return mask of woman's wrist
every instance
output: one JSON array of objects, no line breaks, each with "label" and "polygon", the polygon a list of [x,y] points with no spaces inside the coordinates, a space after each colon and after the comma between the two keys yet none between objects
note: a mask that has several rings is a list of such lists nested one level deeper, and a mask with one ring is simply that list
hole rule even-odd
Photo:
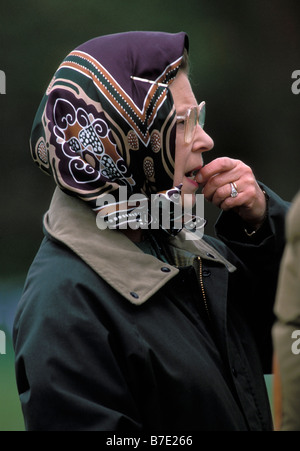
[{"label": "woman's wrist", "polygon": [[261,228],[265,222],[268,216],[268,205],[269,197],[265,190],[261,188],[262,191],[265,197],[266,202],[266,206],[264,214],[261,220],[255,224],[252,225],[248,224],[244,226],[244,231],[248,237],[250,237],[256,234]]}]

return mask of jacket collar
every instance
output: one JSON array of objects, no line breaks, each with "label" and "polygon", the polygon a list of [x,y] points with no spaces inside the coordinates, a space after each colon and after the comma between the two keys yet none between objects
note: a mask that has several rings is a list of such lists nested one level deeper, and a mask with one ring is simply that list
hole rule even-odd
[{"label": "jacket collar", "polygon": [[[66,245],[88,264],[92,269],[110,285],[130,302],[137,305],[144,303],[148,299],[178,273],[178,268],[160,261],[156,257],[144,253],[120,231],[108,229],[101,230],[97,227],[95,213],[83,202],[79,199],[65,194],[60,189],[56,187],[49,209],[44,217],[44,227],[47,234]],[[192,240],[187,239],[187,232],[183,231],[175,237],[169,240],[169,244],[175,252],[187,251],[202,258],[217,261],[226,266],[231,273],[236,268],[221,256],[215,249],[210,246],[202,239]]]}]

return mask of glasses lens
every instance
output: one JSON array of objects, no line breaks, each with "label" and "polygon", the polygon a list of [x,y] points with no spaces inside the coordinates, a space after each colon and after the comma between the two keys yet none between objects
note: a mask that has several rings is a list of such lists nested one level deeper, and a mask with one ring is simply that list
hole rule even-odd
[{"label": "glasses lens", "polygon": [[204,128],[206,112],[206,106],[204,101],[203,100],[198,107],[191,108],[188,112],[185,121],[185,139],[186,143],[190,143],[192,141],[197,123],[197,121],[202,129]]},{"label": "glasses lens", "polygon": [[205,102],[202,102],[199,107],[199,117],[198,121],[200,126],[202,129],[204,128],[206,112],[206,107]]},{"label": "glasses lens", "polygon": [[197,122],[197,109],[196,107],[189,110],[186,119],[185,137],[185,141],[188,143],[191,142],[192,138],[193,138],[194,132]]}]

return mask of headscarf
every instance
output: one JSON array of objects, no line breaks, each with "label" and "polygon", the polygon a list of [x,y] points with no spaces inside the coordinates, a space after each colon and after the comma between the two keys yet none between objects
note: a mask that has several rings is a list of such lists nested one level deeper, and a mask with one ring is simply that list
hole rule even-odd
[{"label": "headscarf", "polygon": [[[128,221],[133,208],[123,201],[125,189],[128,199],[132,194],[141,193],[148,199],[151,195],[161,193],[168,199],[176,193],[180,195],[180,187],[173,187],[175,149],[176,113],[172,96],[168,88],[174,79],[182,61],[184,49],[188,49],[188,39],[186,33],[142,32],[137,31],[97,37],[79,46],[64,59],[51,80],[34,119],[30,141],[32,157],[42,170],[53,176],[57,185],[66,193],[78,197],[89,204],[93,210],[109,216],[117,227],[123,220]],[[102,204],[101,199],[111,198],[106,195],[112,193],[114,202]],[[147,220],[151,222],[149,214]]]}]

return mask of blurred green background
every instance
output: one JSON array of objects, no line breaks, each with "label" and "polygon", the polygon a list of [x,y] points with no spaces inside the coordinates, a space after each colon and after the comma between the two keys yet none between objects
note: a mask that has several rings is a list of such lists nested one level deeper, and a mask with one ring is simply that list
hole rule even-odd
[{"label": "blurred green background", "polygon": [[[0,95],[1,176],[0,253],[0,329],[6,333],[6,354],[0,354],[0,430],[23,430],[24,426],[17,395],[14,373],[11,333],[14,314],[28,268],[38,248],[42,236],[41,221],[50,200],[54,186],[52,180],[40,172],[32,162],[29,153],[28,141],[32,122],[43,93],[58,65],[68,52],[86,40],[100,35],[132,30],[186,31],[190,38],[190,51],[192,66],[192,84],[198,100],[207,100],[207,122],[206,129],[215,141],[215,150],[205,157],[206,161],[224,155],[243,160],[252,167],[258,179],[263,181],[285,199],[291,200],[299,189],[300,96],[292,94],[292,71],[300,69],[300,2],[296,0],[188,0],[182,1],[102,0],[16,0],[2,6],[0,18],[0,69],[6,73],[6,95]],[[213,223],[219,213],[206,204],[207,232],[213,234]]]}]

